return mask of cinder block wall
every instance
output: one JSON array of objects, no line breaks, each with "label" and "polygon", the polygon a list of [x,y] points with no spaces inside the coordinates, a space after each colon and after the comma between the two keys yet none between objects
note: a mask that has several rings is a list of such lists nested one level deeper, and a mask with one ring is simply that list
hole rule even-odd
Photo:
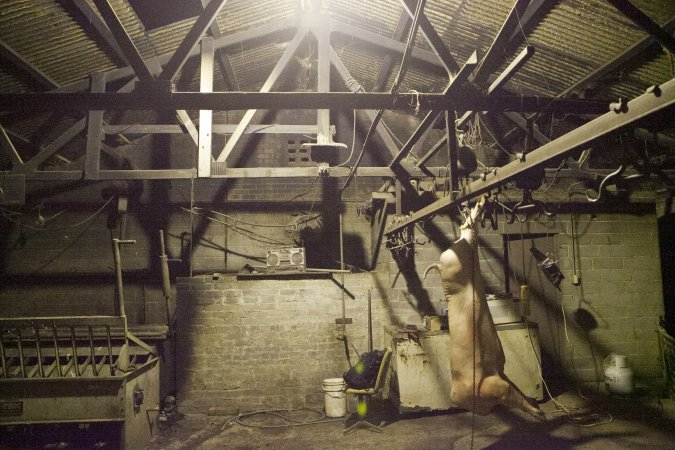
[{"label": "cinder block wall", "polygon": [[[590,382],[604,379],[603,360],[610,353],[625,354],[639,382],[651,383],[661,376],[661,366],[656,329],[657,320],[664,310],[660,267],[657,219],[653,211],[645,213],[583,213],[574,215],[574,240],[570,214],[560,214],[549,219],[544,217],[509,225],[499,216],[499,229],[479,229],[479,256],[486,293],[504,292],[505,278],[503,267],[504,249],[503,235],[534,234],[553,236],[551,252],[559,259],[558,266],[565,277],[558,292],[545,306],[547,326],[550,332],[548,348],[543,348],[564,371],[569,381]],[[405,322],[421,325],[424,314],[440,312],[444,306],[439,274],[433,270],[425,281],[421,279],[424,269],[439,258],[440,254],[459,234],[458,228],[448,217],[438,216],[433,220],[430,240],[417,229],[415,233],[416,244],[403,264],[387,252],[383,253],[378,267],[389,272],[390,298],[397,315]],[[596,322],[595,329],[585,330],[583,320],[589,317],[578,313],[580,308]],[[572,285],[575,266],[581,284]],[[518,298],[518,286],[511,286],[511,292]],[[543,301],[536,298],[537,293],[533,293],[533,301]],[[412,270],[405,268],[411,262]]]},{"label": "cinder block wall", "polygon": [[[265,408],[323,407],[322,380],[339,377],[349,368],[342,340],[336,339],[342,329],[334,320],[342,317],[342,292],[333,280],[322,278],[300,277],[295,279],[239,280],[232,273],[215,279],[211,275],[178,279],[178,395],[180,410],[189,413],[206,413],[210,411],[228,414]],[[386,301],[377,290],[371,274],[349,274],[343,279],[348,293],[345,298],[346,316],[354,322],[345,326],[352,364],[359,360],[354,349],[363,352],[368,350],[367,329],[368,296],[370,291],[372,308],[374,348],[383,348],[382,326],[389,318]],[[341,282],[341,276],[335,275],[336,281]]]}]

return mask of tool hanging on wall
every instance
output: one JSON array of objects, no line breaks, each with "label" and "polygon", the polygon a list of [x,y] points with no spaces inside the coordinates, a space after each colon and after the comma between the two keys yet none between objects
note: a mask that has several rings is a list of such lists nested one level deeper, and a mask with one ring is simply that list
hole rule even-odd
[{"label": "tool hanging on wall", "polygon": [[489,219],[491,228],[494,230],[498,230],[498,219],[496,207],[497,203],[496,197],[493,199],[489,193],[486,198],[485,206],[481,212],[480,219],[480,224],[481,228],[485,228],[486,224],[486,220]]},{"label": "tool hanging on wall", "polygon": [[560,289],[560,283],[564,278],[557,265],[558,261],[553,254],[549,252],[544,254],[539,250],[534,247],[530,250],[536,260],[538,265],[546,277],[556,288]]}]

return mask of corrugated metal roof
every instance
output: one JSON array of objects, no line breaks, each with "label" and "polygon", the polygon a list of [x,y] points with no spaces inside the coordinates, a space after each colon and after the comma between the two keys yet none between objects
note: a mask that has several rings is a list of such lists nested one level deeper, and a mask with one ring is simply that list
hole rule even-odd
[{"label": "corrugated metal roof", "polygon": [[[645,37],[645,33],[604,0],[566,0],[546,2],[546,10],[537,22],[518,30],[517,43],[505,57],[496,74],[503,70],[526,44],[534,46],[537,52],[507,85],[514,92],[532,92],[555,96],[571,87]],[[58,85],[65,85],[85,78],[92,72],[110,70],[121,66],[122,61],[89,24],[83,22],[72,3],[59,0],[3,0],[0,4],[0,40]],[[513,6],[513,0],[428,0],[423,11],[458,64],[462,65],[474,50],[481,59],[486,52]],[[611,73],[607,73],[589,94],[603,99],[632,98],[642,93],[647,86],[664,82],[675,76],[672,56],[655,46]],[[300,0],[229,0],[216,19],[222,35],[295,20],[301,11]],[[283,36],[246,42],[226,50],[239,88],[244,91],[259,90],[284,51],[292,33]],[[197,19],[191,18],[148,32],[127,0],[109,0],[137,49],[150,65],[161,55],[171,54],[180,44]],[[324,0],[323,4],[337,23],[347,23],[388,39],[393,35],[403,11],[400,0]],[[332,44],[354,79],[368,91],[372,90],[380,71],[384,55],[382,51],[346,33],[341,33],[338,26]],[[444,89],[448,80],[442,70],[412,60],[400,91],[438,92]],[[315,66],[301,66],[301,62],[315,60],[315,44],[308,38],[274,89],[310,89],[304,71],[312,71]],[[52,118],[46,116],[41,118],[5,120],[18,132],[30,137],[39,132],[46,141],[68,127],[71,119],[63,119],[45,131],[40,128]],[[39,89],[14,66],[3,60],[0,70],[0,92],[19,92]],[[675,16],[675,0],[632,0],[633,4],[661,25]],[[142,111],[109,117],[148,123],[156,118]],[[223,75],[216,64],[215,89],[225,89]],[[401,55],[395,55],[387,86],[391,86]],[[198,70],[194,79],[180,85],[192,90],[198,89]],[[426,50],[432,49],[419,32],[415,45]],[[93,1],[87,0],[94,11]]]}]

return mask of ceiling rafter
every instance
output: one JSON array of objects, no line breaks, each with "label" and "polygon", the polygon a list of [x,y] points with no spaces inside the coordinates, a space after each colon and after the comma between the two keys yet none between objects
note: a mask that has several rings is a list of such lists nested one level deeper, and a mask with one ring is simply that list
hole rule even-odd
[{"label": "ceiling rafter", "polygon": [[0,39],[0,55],[4,59],[8,61],[16,67],[20,69],[32,79],[48,90],[59,86],[56,82],[28,61],[5,42]]},{"label": "ceiling rafter", "polygon": [[[303,27],[298,29],[295,36],[288,45],[282,56],[275,66],[260,90],[260,93],[268,93],[286,68],[296,52],[300,44],[305,38],[308,32],[307,28]],[[257,109],[248,109],[244,115],[237,128],[225,145],[215,162],[225,162],[233,150],[244,131],[250,123]],[[198,108],[201,109],[219,109],[217,108]]]},{"label": "ceiling rafter", "polygon": [[81,12],[93,27],[98,34],[115,53],[118,58],[128,64],[126,56],[122,50],[108,27],[101,17],[87,0],[73,0],[73,3],[77,9]]},{"label": "ceiling rafter", "polygon": [[[395,61],[391,53],[387,53],[383,58],[382,64],[374,85],[373,87],[373,91],[384,91],[388,80],[395,63]],[[397,41],[401,41],[407,28],[411,21],[410,17],[404,9],[400,16],[393,34],[392,39]]]},{"label": "ceiling rafter", "polygon": [[673,55],[675,55],[675,38],[629,1],[627,0],[609,0],[609,3],[638,26],[653,37],[655,39],[666,49]]},{"label": "ceiling rafter", "polygon": [[166,64],[157,78],[161,80],[174,80],[182,66],[188,58],[192,49],[193,49],[204,34],[209,28],[227,2],[227,0],[211,0],[209,4],[203,8],[202,12],[178,47],[173,54],[171,58]]},{"label": "ceiling rafter", "polygon": [[72,111],[98,109],[113,110],[171,110],[181,109],[190,110],[209,109],[218,111],[254,109],[333,109],[337,110],[370,109],[401,110],[413,111],[419,104],[419,109],[424,111],[449,109],[459,111],[475,110],[488,111],[540,112],[544,107],[551,112],[581,114],[600,114],[608,111],[607,101],[571,99],[557,99],[550,97],[507,95],[482,96],[472,91],[460,90],[458,97],[448,98],[442,93],[367,93],[333,92],[324,93],[310,92],[214,92],[210,93],[188,92],[159,93],[144,91],[137,91],[133,93],[108,93],[44,94],[40,93],[10,94],[0,94],[0,111]]},{"label": "ceiling rafter", "polygon": [[122,23],[108,0],[93,0],[103,19],[111,32],[124,55],[126,60],[128,61],[137,77],[142,80],[149,80],[153,79],[151,71],[136,47],[132,39],[126,31]]},{"label": "ceiling rafter", "polygon": [[[232,90],[239,90],[239,87],[236,76],[229,57],[224,50],[216,49],[214,43],[214,47],[216,60],[220,68],[223,79],[227,86]],[[209,34],[215,39],[221,38],[222,36],[217,20],[214,20],[209,27]],[[201,0],[202,8],[205,8],[208,3],[208,0]]]},{"label": "ceiling rafter", "polygon": [[[424,36],[448,74],[452,76],[459,71],[459,66],[456,62],[445,44],[424,13],[419,16],[419,27]],[[411,18],[414,18],[416,6],[419,0],[399,0]]]}]

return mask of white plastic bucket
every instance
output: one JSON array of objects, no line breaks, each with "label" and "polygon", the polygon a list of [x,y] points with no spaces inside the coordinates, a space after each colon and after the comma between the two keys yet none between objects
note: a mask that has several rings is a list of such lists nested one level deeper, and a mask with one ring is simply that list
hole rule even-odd
[{"label": "white plastic bucket", "polygon": [[346,384],[343,378],[330,378],[328,379],[324,379],[322,385],[324,394],[325,412],[327,417],[342,417],[346,414],[347,402],[346,394],[343,392]]}]

